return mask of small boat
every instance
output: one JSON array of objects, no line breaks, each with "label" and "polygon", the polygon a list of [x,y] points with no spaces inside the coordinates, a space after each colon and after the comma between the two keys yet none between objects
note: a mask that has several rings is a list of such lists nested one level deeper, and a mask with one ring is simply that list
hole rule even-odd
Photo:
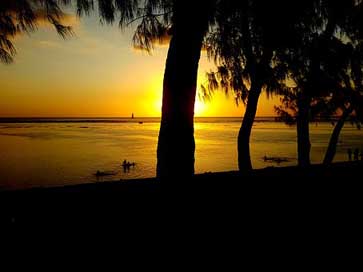
[{"label": "small boat", "polygon": [[290,160],[289,158],[283,157],[270,157],[264,156],[263,159],[266,162],[274,162],[278,164],[282,163],[283,162],[289,162]]},{"label": "small boat", "polygon": [[98,170],[94,175],[98,177],[108,176],[112,176],[117,174],[113,172],[106,172],[100,171]]}]

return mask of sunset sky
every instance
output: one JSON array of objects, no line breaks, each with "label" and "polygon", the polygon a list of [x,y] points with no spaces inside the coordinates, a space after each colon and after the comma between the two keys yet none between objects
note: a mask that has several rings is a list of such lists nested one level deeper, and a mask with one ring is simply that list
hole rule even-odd
[{"label": "sunset sky", "polygon": [[[70,14],[66,19],[66,23],[72,25],[76,36],[64,40],[57,35],[51,25],[41,23],[37,32],[30,34],[16,37],[15,43],[18,53],[13,64],[9,65],[0,64],[0,117],[43,117],[47,116],[56,117],[129,117],[132,113],[140,117],[159,117],[161,112],[162,81],[167,50],[167,46],[157,46],[151,56],[146,53],[133,49],[131,40],[134,27],[122,32],[117,26],[100,25],[98,17],[94,16],[80,20]],[[196,101],[196,116],[242,116],[244,112],[244,106],[236,106],[231,94],[228,99],[223,92],[217,92],[211,102]],[[274,116],[273,106],[279,103],[279,99],[268,100],[263,93],[260,102],[257,116]],[[214,67],[203,53],[200,64],[198,86],[205,81],[205,73]]]}]

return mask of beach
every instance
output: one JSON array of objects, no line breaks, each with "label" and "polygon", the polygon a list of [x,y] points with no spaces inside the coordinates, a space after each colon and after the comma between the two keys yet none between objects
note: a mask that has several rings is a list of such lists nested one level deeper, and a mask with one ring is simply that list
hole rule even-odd
[{"label": "beach", "polygon": [[253,171],[247,174],[241,174],[237,172],[225,172],[201,174],[189,179],[182,179],[172,178],[167,180],[147,179],[132,180],[124,182],[117,181],[48,188],[36,188],[25,190],[1,192],[0,197],[1,213],[0,220],[3,226],[11,228],[33,226],[53,226],[58,227],[63,224],[82,225],[87,226],[117,224],[120,228],[135,232],[147,226],[148,230],[160,225],[160,219],[168,209],[174,210],[174,216],[184,210],[182,217],[187,216],[187,220],[203,220],[200,218],[225,218],[242,213],[247,213],[255,218],[259,213],[266,214],[270,217],[275,213],[287,212],[296,217],[301,211],[308,212],[319,220],[326,216],[338,213],[347,215],[353,211],[344,209],[347,205],[356,210],[363,162],[358,162],[337,163],[328,167],[320,165],[314,165],[307,169],[300,169],[296,167],[272,167]]}]

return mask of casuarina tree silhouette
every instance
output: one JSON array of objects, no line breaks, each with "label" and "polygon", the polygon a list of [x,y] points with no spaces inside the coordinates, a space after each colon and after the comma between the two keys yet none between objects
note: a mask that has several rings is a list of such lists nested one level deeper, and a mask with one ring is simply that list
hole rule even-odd
[{"label": "casuarina tree silhouette", "polygon": [[162,116],[158,146],[158,153],[157,176],[162,177],[172,176],[176,174],[183,176],[189,176],[194,174],[194,155],[195,151],[194,130],[194,109],[197,81],[198,67],[202,46],[203,40],[208,30],[213,18],[213,10],[215,7],[215,1],[194,1],[192,5],[189,1],[174,1],[172,24],[172,36],[165,68],[163,97]]},{"label": "casuarina tree silhouette", "polygon": [[[277,57],[284,52],[296,42],[297,38],[301,34],[296,27],[311,2],[288,3],[284,1],[276,1],[270,2],[262,1],[239,1],[232,2],[217,20],[217,26],[207,39],[206,44],[210,57],[214,59],[219,67],[217,72],[208,73],[208,88],[201,86],[204,93],[215,90],[220,87],[226,91],[233,90],[236,95],[237,102],[241,101],[246,103],[246,110],[238,136],[238,163],[240,171],[248,171],[252,169],[250,154],[250,137],[253,124],[256,115],[258,102],[261,93],[264,89],[269,95],[283,92],[286,88],[286,79],[288,75],[287,65]],[[286,9],[290,10],[295,9],[296,13],[286,13]]]},{"label": "casuarina tree silhouette", "polygon": [[[190,176],[194,174],[194,155],[195,151],[194,130],[194,108],[197,80],[197,73],[203,39],[213,21],[213,15],[217,5],[221,1],[213,0],[189,1],[161,0],[58,0],[14,0],[20,6],[28,6],[30,17],[26,17],[26,22],[30,21],[29,27],[23,30],[31,29],[35,21],[34,16],[36,8],[40,7],[46,10],[51,6],[61,13],[60,5],[67,5],[76,4],[78,16],[89,15],[91,10],[97,7],[102,21],[111,24],[117,20],[121,28],[128,27],[134,20],[139,22],[133,39],[135,46],[150,50],[154,42],[165,38],[165,35],[169,35],[171,39],[164,75],[162,115],[157,152],[157,177],[182,176]],[[8,42],[8,36],[14,36],[16,31],[6,32],[4,26],[1,30],[5,37],[2,46],[11,56],[15,53],[14,48]],[[12,7],[3,4],[3,12],[14,21],[18,20],[22,10],[17,8],[16,13],[12,13]],[[57,21],[51,21],[58,27]]]},{"label": "casuarina tree silhouette", "polygon": [[300,167],[305,167],[310,165],[310,150],[309,123],[321,108],[321,102],[328,96],[334,93],[335,98],[341,96],[335,93],[344,90],[348,88],[341,88],[341,82],[348,82],[344,78],[347,74],[347,69],[350,69],[349,62],[350,56],[346,43],[351,43],[354,47],[358,43],[362,33],[361,26],[361,21],[357,19],[362,13],[362,1],[314,1],[313,9],[308,12],[299,27],[302,34],[300,42],[296,43],[295,47],[290,48],[285,56],[281,55],[280,57],[288,66],[290,79],[294,81],[296,87],[290,89],[283,99],[283,107],[276,107],[276,111],[290,123],[295,119],[297,124],[298,152],[298,162]]},{"label": "casuarina tree silhouette", "polygon": [[334,68],[331,77],[337,81],[336,87],[332,91],[331,99],[328,99],[327,103],[323,103],[323,110],[326,108],[332,112],[331,114],[339,117],[334,127],[324,159],[323,163],[327,165],[332,163],[335,155],[340,133],[343,128],[345,121],[349,118],[352,123],[356,123],[355,124],[359,130],[362,122],[363,98],[363,59],[362,44],[361,42],[356,45],[350,44],[351,43],[345,44],[341,43],[336,49],[337,53],[335,58],[329,58],[329,61],[333,62],[328,68]]},{"label": "casuarina tree silhouette", "polygon": [[[310,121],[329,121],[333,123],[334,127],[324,159],[324,164],[329,164],[333,161],[340,133],[346,120],[350,117],[351,121],[355,121],[358,127],[360,126],[359,114],[363,105],[362,100],[361,88],[362,84],[362,55],[358,52],[360,47],[355,47],[349,43],[345,44],[340,39],[332,39],[323,47],[323,51],[320,55],[321,58],[319,75],[320,81],[320,86],[316,85],[317,90],[311,99],[310,108]],[[291,125],[296,123],[298,109],[297,105],[299,88],[291,88],[282,99],[282,105],[275,107],[282,120]]]}]

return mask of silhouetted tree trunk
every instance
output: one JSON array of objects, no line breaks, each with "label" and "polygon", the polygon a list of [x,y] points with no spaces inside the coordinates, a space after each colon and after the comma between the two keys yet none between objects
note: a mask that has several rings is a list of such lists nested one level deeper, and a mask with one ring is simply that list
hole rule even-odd
[{"label": "silhouetted tree trunk", "polygon": [[248,171],[252,170],[252,166],[250,154],[250,138],[253,125],[254,121],[256,115],[258,102],[262,87],[257,84],[253,87],[252,85],[248,98],[246,110],[238,136],[238,165],[240,171]]},{"label": "silhouetted tree trunk", "polygon": [[238,164],[240,172],[246,172],[252,170],[252,164],[250,154],[250,138],[253,125],[256,115],[259,97],[262,90],[263,82],[267,82],[269,74],[265,72],[269,70],[270,63],[273,55],[273,51],[268,47],[264,49],[264,52],[260,62],[257,64],[253,52],[253,48],[251,42],[251,37],[248,29],[245,28],[244,31],[247,37],[246,41],[247,55],[248,62],[251,67],[250,75],[251,81],[251,88],[248,96],[246,110],[239,133],[238,138]]},{"label": "silhouetted tree trunk", "polygon": [[345,109],[342,115],[335,126],[329,142],[328,148],[325,155],[324,159],[323,164],[328,165],[332,163],[336,153],[336,149],[339,138],[340,133],[343,127],[346,120],[352,112],[352,108],[350,107]]},{"label": "silhouetted tree trunk", "polygon": [[194,174],[194,155],[195,151],[194,128],[194,109],[196,92],[198,68],[202,46],[203,39],[208,27],[208,8],[202,5],[206,3],[197,3],[196,6],[202,6],[187,9],[181,1],[177,1],[176,8],[174,14],[173,31],[167,58],[164,77],[163,92],[162,117],[158,143],[157,158],[157,177],[161,178],[168,177],[187,177]]},{"label": "silhouetted tree trunk", "polygon": [[298,98],[297,104],[298,108],[297,121],[297,134],[298,156],[298,165],[301,167],[306,167],[310,165],[310,150],[311,148],[309,131],[310,107],[310,98],[304,94],[300,94]]}]

